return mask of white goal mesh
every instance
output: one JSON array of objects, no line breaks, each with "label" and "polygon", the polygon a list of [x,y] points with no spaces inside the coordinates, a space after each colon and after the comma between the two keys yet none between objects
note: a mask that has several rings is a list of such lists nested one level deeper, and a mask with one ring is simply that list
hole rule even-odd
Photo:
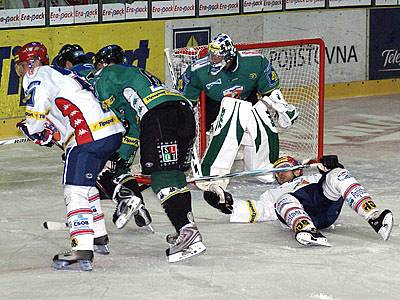
[{"label": "white goal mesh", "polygon": [[[270,60],[280,79],[282,92],[286,100],[297,107],[300,115],[294,126],[287,130],[280,130],[280,155],[288,154],[293,155],[299,159],[316,158],[322,156],[323,146],[323,106],[324,84],[324,42],[320,39],[300,40],[275,42],[236,44],[237,49],[243,51],[249,50],[260,52]],[[195,48],[165,49],[170,76],[170,80],[173,84],[185,69],[197,59],[207,54],[207,46],[200,46]],[[203,95],[201,99],[202,105],[197,117],[199,121],[199,136],[197,144],[201,156],[205,148],[206,138],[203,122],[206,114]]]}]

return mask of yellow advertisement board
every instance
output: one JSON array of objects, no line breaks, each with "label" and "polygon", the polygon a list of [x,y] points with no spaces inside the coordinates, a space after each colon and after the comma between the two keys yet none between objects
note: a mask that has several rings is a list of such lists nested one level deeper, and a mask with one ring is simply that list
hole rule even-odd
[{"label": "yellow advertisement board", "polygon": [[101,24],[55,27],[6,30],[0,30],[0,139],[13,136],[19,134],[15,127],[15,123],[23,117],[25,108],[21,104],[21,81],[15,74],[13,57],[19,47],[29,42],[36,41],[44,43],[48,50],[51,61],[64,44],[80,44],[87,54],[93,55],[101,48],[109,44],[118,44],[124,49],[129,63],[144,68],[164,81],[164,21],[144,21],[137,22],[110,24]]}]

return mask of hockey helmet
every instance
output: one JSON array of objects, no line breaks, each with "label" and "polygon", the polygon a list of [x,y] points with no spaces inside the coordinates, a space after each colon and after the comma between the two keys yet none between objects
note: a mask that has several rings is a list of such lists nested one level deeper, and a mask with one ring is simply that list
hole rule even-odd
[{"label": "hockey helmet", "polygon": [[230,37],[227,34],[221,33],[214,38],[208,46],[208,50],[209,58],[211,65],[210,74],[214,75],[218,74],[227,64],[235,59],[237,55],[237,51]]},{"label": "hockey helmet", "polygon": [[27,66],[30,71],[29,72],[33,71],[35,68],[35,62],[40,61],[44,65],[49,65],[49,57],[47,52],[47,48],[40,42],[32,42],[26,44],[19,49],[16,53],[14,57],[15,65],[15,70],[18,76],[22,77],[27,72],[23,64],[25,61],[27,64]]},{"label": "hockey helmet", "polygon": [[118,64],[125,64],[127,63],[124,50],[118,45],[113,44],[104,47],[99,50],[95,55],[94,63],[96,68],[98,68],[99,63],[103,64],[107,64],[106,65],[111,63]]},{"label": "hockey helmet", "polygon": [[59,51],[57,57],[57,59],[53,62],[58,65],[64,68],[66,67],[66,62],[69,61],[71,62],[73,66],[79,64],[88,63],[89,61],[83,49],[80,45],[76,44],[65,44]]},{"label": "hockey helmet", "polygon": [[14,59],[16,64],[20,64],[21,62],[33,60],[39,60],[42,64],[47,65],[49,62],[49,57],[47,51],[47,49],[42,43],[38,42],[32,42],[26,44],[19,49],[16,53]]},{"label": "hockey helmet", "polygon": [[[283,156],[274,162],[273,167],[276,168],[293,167],[301,164],[296,160],[296,159],[291,156]],[[279,178],[281,177],[280,173],[284,173],[284,171],[282,172],[275,172],[274,174],[276,179],[279,184],[292,180],[295,178],[303,175],[303,170],[301,169],[291,170],[293,176],[290,180],[286,180],[287,176],[283,181],[283,178]]]}]

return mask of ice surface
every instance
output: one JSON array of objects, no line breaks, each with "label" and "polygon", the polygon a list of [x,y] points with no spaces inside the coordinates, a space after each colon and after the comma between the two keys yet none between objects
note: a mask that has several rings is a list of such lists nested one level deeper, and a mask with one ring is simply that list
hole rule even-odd
[{"label": "ice surface", "polygon": [[[111,256],[96,255],[93,272],[70,272],[56,271],[51,268],[51,258],[61,250],[68,249],[68,231],[46,231],[42,226],[43,220],[64,221],[65,215],[61,182],[62,165],[59,150],[43,148],[30,144],[0,146],[0,299],[231,299],[400,299],[400,243],[398,218],[400,206],[399,168],[400,154],[400,95],[325,102],[325,154],[338,153],[341,160],[368,190],[381,208],[389,208],[394,212],[395,223],[391,238],[386,242],[382,241],[369,225],[345,206],[335,228],[323,231],[334,247],[307,248],[298,244],[289,233],[274,223],[252,224],[229,224],[229,218],[206,204],[199,191],[193,191],[193,208],[196,220],[207,248],[205,254],[179,263],[169,264],[165,256],[165,235],[172,232],[172,228],[159,203],[148,189],[145,193],[145,199],[153,217],[155,235],[131,222],[123,230],[117,230],[110,220],[115,205],[110,202],[101,202],[105,211],[111,242]],[[256,199],[268,186],[258,183],[252,178],[234,179],[229,188],[236,198]]]}]

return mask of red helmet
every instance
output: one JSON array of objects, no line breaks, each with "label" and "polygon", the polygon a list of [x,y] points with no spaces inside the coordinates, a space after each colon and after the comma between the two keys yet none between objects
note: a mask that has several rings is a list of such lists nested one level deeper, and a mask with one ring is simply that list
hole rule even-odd
[{"label": "red helmet", "polygon": [[47,49],[42,43],[38,42],[32,42],[27,44],[26,44],[19,49],[16,54],[14,60],[15,58],[15,63],[18,64],[22,62],[36,59],[40,61],[41,63],[45,65],[49,64],[49,57],[47,51]]},{"label": "red helmet", "polygon": [[[276,160],[273,166],[275,168],[279,168],[297,166],[301,164],[296,160],[296,159],[291,156],[283,156]],[[299,176],[303,175],[303,171],[302,169],[298,169],[300,175]]]}]

